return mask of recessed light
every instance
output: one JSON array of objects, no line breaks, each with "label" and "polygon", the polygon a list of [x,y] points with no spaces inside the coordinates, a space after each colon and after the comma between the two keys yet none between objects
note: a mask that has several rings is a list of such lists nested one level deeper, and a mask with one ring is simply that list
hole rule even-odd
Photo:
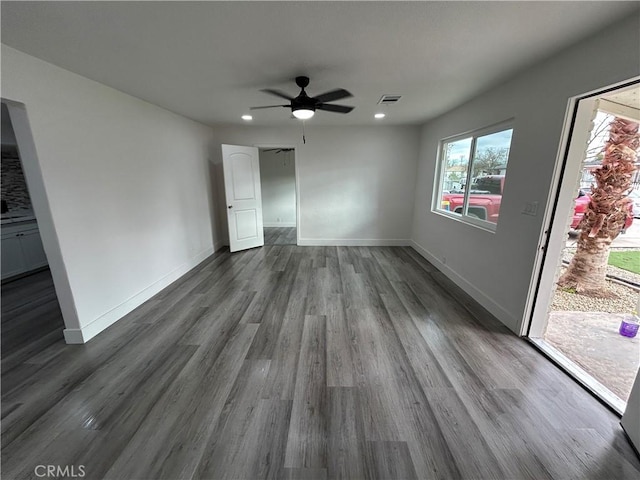
[{"label": "recessed light", "polygon": [[254,118],[250,115],[242,115],[242,117],[241,118],[246,121],[250,121]]},{"label": "recessed light", "polygon": [[385,117],[385,114],[383,113],[377,113],[373,116],[377,119],[381,119]]}]

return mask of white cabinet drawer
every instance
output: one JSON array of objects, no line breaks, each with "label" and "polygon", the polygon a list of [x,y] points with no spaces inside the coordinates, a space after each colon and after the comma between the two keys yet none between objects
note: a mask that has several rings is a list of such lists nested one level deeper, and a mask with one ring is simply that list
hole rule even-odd
[{"label": "white cabinet drawer", "polygon": [[17,235],[7,236],[7,238],[3,235],[1,242],[1,275],[3,279],[25,272],[27,269],[25,258],[22,249],[20,238]]},{"label": "white cabinet drawer", "polygon": [[48,264],[36,222],[27,222],[10,225],[2,226],[1,245],[1,278],[4,279],[42,267]]}]

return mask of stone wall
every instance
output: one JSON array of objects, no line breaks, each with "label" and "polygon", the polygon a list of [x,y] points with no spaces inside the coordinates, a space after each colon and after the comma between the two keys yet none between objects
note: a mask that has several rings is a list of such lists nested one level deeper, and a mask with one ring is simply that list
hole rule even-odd
[{"label": "stone wall", "polygon": [[7,202],[9,212],[24,210],[32,210],[31,202],[22,168],[21,162],[16,153],[3,152],[1,160],[1,198]]}]

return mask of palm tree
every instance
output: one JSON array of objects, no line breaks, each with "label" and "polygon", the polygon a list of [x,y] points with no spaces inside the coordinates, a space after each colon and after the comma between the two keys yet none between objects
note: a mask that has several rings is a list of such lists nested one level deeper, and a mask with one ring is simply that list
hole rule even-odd
[{"label": "palm tree", "polygon": [[603,165],[594,171],[596,186],[592,188],[591,199],[584,217],[578,227],[581,231],[577,245],[577,250],[569,266],[558,282],[558,286],[565,288],[573,288],[578,293],[596,296],[607,296],[606,281],[606,272],[611,243],[620,233],[625,223],[626,217],[630,214],[628,205],[630,201],[627,196],[632,187],[632,179],[636,168],[635,164],[640,143],[639,125],[635,122],[615,116],[610,125],[609,137],[604,149]]}]

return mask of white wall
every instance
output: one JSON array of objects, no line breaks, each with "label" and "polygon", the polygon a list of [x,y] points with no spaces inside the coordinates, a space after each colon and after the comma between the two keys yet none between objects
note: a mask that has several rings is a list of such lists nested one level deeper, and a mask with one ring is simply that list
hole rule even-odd
[{"label": "white wall", "polygon": [[215,129],[216,144],[275,146],[289,145],[296,147],[296,168],[299,190],[299,215],[298,232],[300,245],[390,245],[407,244],[410,237],[420,128],[411,126],[395,127],[379,126],[342,128],[314,126],[312,120],[306,124],[306,144],[302,143],[300,126],[297,122],[286,128],[274,128],[250,126],[240,127],[220,127]]},{"label": "white wall", "polygon": [[296,227],[296,201],[295,178],[295,151],[282,151],[278,153],[274,150],[268,151],[261,150],[259,155],[263,216],[264,227]]},{"label": "white wall", "polygon": [[144,301],[212,253],[214,243],[220,240],[213,207],[212,168],[209,162],[211,129],[150,104],[2,45],[2,97],[22,104],[10,109],[32,198],[65,320],[67,341],[76,343],[86,341]]},{"label": "white wall", "polygon": [[6,105],[2,104],[1,107],[1,118],[0,122],[1,128],[1,144],[15,146],[16,142],[15,135],[13,130],[8,112]]},{"label": "white wall", "polygon": [[[519,333],[523,320],[546,203],[549,192],[568,100],[568,98],[639,75],[640,30],[637,17],[622,22],[538,65],[454,110],[423,126],[413,222],[413,238],[416,248],[515,332]],[[493,234],[430,212],[438,143],[444,137],[490,125],[514,117],[514,132],[499,224]],[[533,217],[521,214],[525,202],[539,202],[538,216]],[[446,256],[446,265],[441,262]]]}]

